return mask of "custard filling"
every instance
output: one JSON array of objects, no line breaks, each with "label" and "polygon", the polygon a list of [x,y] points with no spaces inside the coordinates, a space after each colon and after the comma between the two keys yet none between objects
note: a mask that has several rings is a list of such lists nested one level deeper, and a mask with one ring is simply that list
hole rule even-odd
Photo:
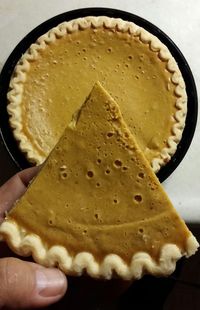
[{"label": "custard filling", "polygon": [[30,62],[30,67],[23,86],[22,107],[23,133],[41,156],[46,157],[55,145],[66,126],[70,121],[73,113],[79,108],[96,81],[99,80],[112,96],[119,104],[122,114],[129,128],[135,136],[139,145],[149,162],[154,158],[158,157],[162,149],[167,146],[167,140],[172,134],[171,128],[175,122],[174,116],[177,109],[175,105],[176,99],[175,86],[171,81],[172,74],[166,68],[167,63],[158,57],[158,53],[151,51],[148,44],[144,44],[140,39],[126,32],[102,28],[95,29],[90,28],[65,35],[48,44],[44,50],[40,50],[37,59]]}]

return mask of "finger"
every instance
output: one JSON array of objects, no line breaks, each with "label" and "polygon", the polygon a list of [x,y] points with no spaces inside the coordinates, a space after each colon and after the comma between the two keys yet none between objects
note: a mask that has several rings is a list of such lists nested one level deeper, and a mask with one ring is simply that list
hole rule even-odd
[{"label": "finger", "polygon": [[0,224],[2,220],[3,221],[5,211],[9,211],[13,205],[15,201],[21,197],[24,193],[29,183],[32,179],[38,172],[41,168],[42,167],[33,167],[27,169],[20,172],[14,176],[9,180],[1,187],[0,188]]},{"label": "finger", "polygon": [[26,188],[28,186],[30,182],[36,175],[40,170],[41,168],[41,164],[40,166],[36,166],[29,168],[26,169],[21,171],[17,174],[19,178]]},{"label": "finger", "polygon": [[46,268],[38,265],[34,263],[26,262],[20,260],[15,258],[4,258],[0,260],[0,308],[5,307],[13,309],[27,309],[47,306],[57,301],[63,297],[67,289],[67,281],[65,275],[59,270],[55,268]]}]

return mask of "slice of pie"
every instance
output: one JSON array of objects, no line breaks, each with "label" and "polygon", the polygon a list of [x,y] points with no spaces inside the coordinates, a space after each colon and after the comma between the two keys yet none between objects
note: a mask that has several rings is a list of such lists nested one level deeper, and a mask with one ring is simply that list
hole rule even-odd
[{"label": "slice of pie", "polygon": [[32,254],[36,262],[49,266],[57,266],[67,274],[81,275],[84,270],[92,277],[102,277],[108,279],[114,274],[125,279],[139,278],[145,273],[157,275],[168,275],[174,270],[176,261],[183,255],[189,256],[195,253],[198,243],[176,212],[123,119],[117,104],[103,88],[100,84],[96,84],[90,95],[65,131],[60,140],[46,161],[42,170],[29,187],[24,195],[7,216],[5,222],[1,225],[0,232],[14,251],[22,255],[28,255]]},{"label": "slice of pie", "polygon": [[134,134],[141,149],[156,172],[169,160],[176,150],[177,145],[180,140],[184,126],[187,107],[187,99],[184,82],[180,71],[174,59],[167,48],[154,36],[142,28],[133,23],[103,16],[98,17],[86,17],[62,23],[39,38],[21,58],[14,71],[10,84],[10,91],[8,95],[8,111],[10,115],[10,123],[20,147],[30,161],[38,164],[43,162],[58,140],[67,125],[70,121],[73,113],[78,109],[97,80],[104,86],[118,103],[123,116],[130,130]]}]

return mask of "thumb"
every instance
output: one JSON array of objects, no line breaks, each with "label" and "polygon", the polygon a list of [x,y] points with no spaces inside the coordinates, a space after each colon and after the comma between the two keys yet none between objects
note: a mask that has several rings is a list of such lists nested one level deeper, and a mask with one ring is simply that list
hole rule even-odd
[{"label": "thumb", "polygon": [[62,298],[66,291],[67,287],[67,283],[65,275],[59,270],[55,268],[46,268],[38,265],[34,263],[26,262],[20,260],[15,258],[4,258],[0,260],[0,307],[8,307],[12,309],[21,309],[28,308],[41,307],[46,306],[55,302]]}]

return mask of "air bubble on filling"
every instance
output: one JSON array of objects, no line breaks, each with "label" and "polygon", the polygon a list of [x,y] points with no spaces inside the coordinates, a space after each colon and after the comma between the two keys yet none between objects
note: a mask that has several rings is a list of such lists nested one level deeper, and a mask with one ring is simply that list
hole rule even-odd
[{"label": "air bubble on filling", "polygon": [[134,197],[134,201],[138,203],[142,202],[142,195],[138,194],[137,193]]},{"label": "air bubble on filling", "polygon": [[49,218],[48,223],[51,227],[53,225],[53,221],[54,220],[50,219]]},{"label": "air bubble on filling", "polygon": [[117,159],[114,161],[114,166],[118,168],[119,168],[123,165],[122,164],[121,160]]},{"label": "air bubble on filling", "polygon": [[107,50],[108,53],[111,53],[112,52],[112,48],[110,46]]},{"label": "air bubble on filling", "polygon": [[62,171],[61,173],[60,171],[60,175],[62,179],[66,179],[67,177],[67,172],[66,171]]},{"label": "air bubble on filling", "polygon": [[112,132],[108,132],[107,135],[108,138],[110,138],[115,134]]},{"label": "air bubble on filling", "polygon": [[97,160],[98,165],[99,164],[101,163],[101,159],[99,157]]},{"label": "air bubble on filling", "polygon": [[129,138],[129,133],[127,132],[125,132],[124,135],[126,138]]},{"label": "air bubble on filling", "polygon": [[113,203],[116,204],[120,203],[119,202],[117,198],[115,198],[114,200],[113,198]]},{"label": "air bubble on filling", "polygon": [[141,173],[138,173],[138,177],[142,179],[146,176],[145,175],[143,172],[139,172]]},{"label": "air bubble on filling", "polygon": [[89,170],[87,173],[87,177],[89,178],[93,178],[94,174],[93,171]]},{"label": "air bubble on filling", "polygon": [[99,214],[97,213],[95,213],[94,216],[97,221],[99,218]]}]

